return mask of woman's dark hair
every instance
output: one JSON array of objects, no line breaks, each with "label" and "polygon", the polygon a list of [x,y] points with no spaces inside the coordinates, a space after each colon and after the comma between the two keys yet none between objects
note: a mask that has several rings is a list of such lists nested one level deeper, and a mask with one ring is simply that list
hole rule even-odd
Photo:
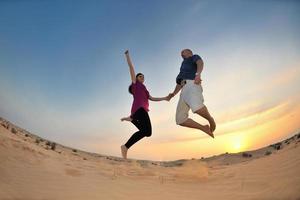
[{"label": "woman's dark hair", "polygon": [[141,73],[137,73],[136,76],[136,78],[141,75],[144,75]]},{"label": "woman's dark hair", "polygon": [[128,92],[133,95],[132,88],[132,83],[128,88]]},{"label": "woman's dark hair", "polygon": [[[133,95],[132,88],[132,83],[128,88],[128,92]],[[143,75],[142,73],[137,73],[136,76],[136,80],[138,76]]]}]

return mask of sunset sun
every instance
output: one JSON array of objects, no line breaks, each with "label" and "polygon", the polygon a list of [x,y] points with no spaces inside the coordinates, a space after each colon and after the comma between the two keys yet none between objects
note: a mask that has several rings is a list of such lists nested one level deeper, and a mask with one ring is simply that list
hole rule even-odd
[{"label": "sunset sun", "polygon": [[236,136],[231,138],[229,143],[229,147],[228,147],[230,152],[233,153],[235,153],[243,151],[246,147],[246,143],[245,139],[239,136]]}]

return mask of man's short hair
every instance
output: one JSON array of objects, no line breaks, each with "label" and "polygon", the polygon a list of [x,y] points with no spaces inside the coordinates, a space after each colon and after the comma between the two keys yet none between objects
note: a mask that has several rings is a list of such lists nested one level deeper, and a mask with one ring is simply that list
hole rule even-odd
[{"label": "man's short hair", "polygon": [[192,55],[193,53],[191,49],[183,49],[182,52],[185,51],[189,51]]}]

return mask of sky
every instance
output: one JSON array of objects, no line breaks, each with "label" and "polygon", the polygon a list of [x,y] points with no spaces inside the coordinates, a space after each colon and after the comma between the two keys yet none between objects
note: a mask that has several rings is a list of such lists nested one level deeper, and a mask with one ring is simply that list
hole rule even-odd
[{"label": "sky", "polygon": [[[169,102],[150,102],[150,114],[153,130],[152,137],[143,139],[132,147],[128,153],[129,158],[160,160],[169,160],[206,157],[227,152],[232,153],[260,148],[289,137],[300,131],[300,1],[266,0],[262,1],[232,0],[228,1],[216,0],[211,1],[191,0],[140,1],[136,0],[120,1],[69,0],[65,1],[13,0],[0,0],[0,116],[35,134],[58,143],[88,151],[107,155],[120,156],[120,147],[137,130],[131,123],[121,122],[120,118],[129,115],[133,98],[127,91],[130,81],[129,71],[124,55],[124,50],[129,49],[136,72],[142,72],[145,76],[145,84],[151,95],[155,97],[165,96],[173,91],[182,60],[180,53],[182,49],[189,48],[202,57],[205,66],[202,74],[205,104],[217,123],[214,139],[199,131],[175,125],[175,113],[179,94]],[[203,125],[208,122],[190,112],[190,117]]]}]

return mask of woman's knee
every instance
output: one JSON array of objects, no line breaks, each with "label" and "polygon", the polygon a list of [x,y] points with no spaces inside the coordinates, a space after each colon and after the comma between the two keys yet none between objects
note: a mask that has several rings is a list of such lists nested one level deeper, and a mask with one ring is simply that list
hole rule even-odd
[{"label": "woman's knee", "polygon": [[152,135],[152,131],[151,127],[148,127],[142,130],[144,136],[145,135],[146,137],[150,137]]},{"label": "woman's knee", "polygon": [[150,137],[152,134],[152,130],[150,129],[149,128],[146,132],[145,136],[148,137]]}]

